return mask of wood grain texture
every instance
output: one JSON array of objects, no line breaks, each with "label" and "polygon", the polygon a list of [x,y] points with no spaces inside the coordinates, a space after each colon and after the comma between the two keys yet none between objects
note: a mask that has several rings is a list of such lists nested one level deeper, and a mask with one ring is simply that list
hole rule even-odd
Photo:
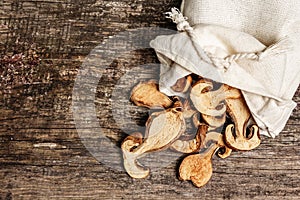
[{"label": "wood grain texture", "polygon": [[[179,0],[150,1],[146,0],[88,0],[84,1],[74,0],[44,0],[38,1],[16,0],[1,0],[0,5],[0,137],[0,199],[137,199],[209,199],[213,200],[232,199],[272,200],[276,199],[297,200],[300,195],[300,108],[300,89],[293,98],[298,104],[283,132],[275,139],[263,137],[263,141],[260,147],[250,152],[234,152],[231,157],[224,160],[215,157],[213,162],[214,172],[212,179],[203,189],[196,188],[189,182],[181,182],[177,177],[179,159],[176,154],[165,154],[173,161],[159,168],[160,163],[156,164],[157,170],[152,172],[150,177],[140,180],[131,179],[122,169],[117,156],[104,148],[106,144],[99,139],[97,134],[89,136],[95,148],[116,161],[115,166],[111,167],[95,158],[98,152],[88,151],[76,129],[72,104],[72,94],[76,77],[84,60],[91,50],[112,36],[129,29],[147,27],[176,28],[171,22],[165,19],[162,13],[181,4]],[[114,103],[114,96],[119,102],[126,101],[129,89],[139,80],[158,77],[158,66],[149,67],[140,73],[129,74],[123,85],[122,77],[139,66],[149,63],[158,63],[155,54],[152,49],[142,49],[125,53],[115,58],[101,71],[102,76],[95,92],[96,115],[103,132],[117,147],[122,139],[138,124],[142,126],[149,114],[146,109],[138,108],[131,104],[125,104],[132,120],[129,122],[122,118],[122,104]],[[158,160],[154,156],[147,159],[149,166]],[[116,43],[116,47],[124,45]],[[116,48],[112,53],[118,52]]]}]

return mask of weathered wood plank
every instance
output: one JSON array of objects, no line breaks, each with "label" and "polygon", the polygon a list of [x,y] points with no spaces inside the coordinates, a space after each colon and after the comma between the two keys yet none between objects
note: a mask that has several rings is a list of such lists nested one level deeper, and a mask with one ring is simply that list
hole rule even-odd
[{"label": "weathered wood plank", "polygon": [[[180,1],[167,0],[163,1],[129,0],[116,1],[96,0],[81,1],[77,0],[60,1],[56,0],[29,1],[25,0],[2,0],[0,4],[0,53],[1,57],[0,84],[0,199],[131,199],[135,198],[148,199],[240,199],[285,199],[290,200],[299,199],[300,191],[300,148],[299,144],[300,136],[300,89],[294,99],[298,104],[285,129],[280,136],[274,139],[264,137],[262,145],[257,149],[250,152],[234,152],[232,156],[225,160],[214,158],[214,174],[211,181],[204,188],[198,189],[189,182],[182,182],[177,179],[178,154],[169,154],[174,161],[159,170],[152,172],[149,178],[142,180],[133,180],[122,170],[117,170],[98,160],[85,147],[76,129],[72,107],[72,94],[76,76],[85,58],[93,48],[108,38],[125,30],[144,27],[161,27],[174,29],[176,27],[169,21],[164,19],[163,12],[174,6],[179,6]],[[127,132],[132,130],[137,121],[141,126],[149,112],[145,109],[137,108],[131,104],[127,107],[133,120],[128,124],[123,120],[123,126],[117,123],[113,115],[122,116],[122,110],[111,110],[121,105],[113,103],[113,93],[116,85],[123,92],[120,98],[125,99],[128,92],[137,80],[136,76],[125,85],[118,86],[118,81],[127,72],[147,63],[158,63],[153,50],[145,49],[128,53],[117,57],[103,72],[103,76],[97,87],[95,103],[98,122],[103,128],[103,132],[117,145]],[[158,68],[153,67],[144,71],[140,78],[145,79],[157,76]],[[96,148],[102,144],[96,133],[89,136]],[[17,53],[25,56],[13,61],[3,61]],[[149,157],[146,163],[156,162],[156,158]],[[116,165],[120,164],[117,157],[112,155]]]}]

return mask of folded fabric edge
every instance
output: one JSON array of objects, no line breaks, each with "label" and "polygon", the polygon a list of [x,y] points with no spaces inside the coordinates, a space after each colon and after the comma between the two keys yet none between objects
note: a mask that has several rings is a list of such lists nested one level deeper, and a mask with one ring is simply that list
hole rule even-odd
[{"label": "folded fabric edge", "polygon": [[[289,101],[278,98],[271,95],[267,95],[264,97],[270,98],[281,103],[282,104],[286,104],[286,107],[278,113],[278,118],[275,123],[271,123],[263,117],[257,115],[254,108],[255,106],[251,104],[249,100],[245,98],[247,105],[248,105],[254,119],[260,127],[261,134],[270,137],[276,137],[284,128],[293,110],[296,106],[294,101],[291,105]],[[160,48],[155,43],[154,39],[150,44],[151,47],[154,48],[160,61],[161,61],[162,65],[168,65],[167,59],[171,60],[173,62],[177,63],[177,65],[182,67],[185,66],[192,66],[192,68],[196,68],[191,61],[191,60],[183,58],[178,52],[168,52],[171,51],[166,49]],[[210,74],[215,74],[215,72],[211,73],[210,68],[214,71],[219,71],[211,64],[207,63],[203,61],[203,65],[204,65],[209,67],[205,70],[205,75],[201,74],[203,77],[211,79],[215,81],[221,81],[216,79]],[[170,96],[172,95],[176,95],[180,96],[185,97],[185,95],[176,93],[171,90],[171,85],[166,85],[160,81],[160,91]],[[225,82],[227,84],[231,86],[236,87],[235,85],[232,85]],[[245,92],[252,93],[252,91],[243,91]],[[200,61],[196,63],[200,66]],[[173,48],[169,48],[173,50]],[[162,36],[157,36],[160,37]]]},{"label": "folded fabric edge", "polygon": [[[284,102],[284,106],[278,107],[274,107],[272,115],[269,115],[265,116],[261,113],[259,113],[255,107],[255,104],[251,103],[251,100],[249,100],[249,94],[246,92],[242,91],[243,95],[251,113],[260,130],[260,134],[263,135],[274,138],[280,134],[285,127],[293,111],[296,107],[297,103],[291,100],[290,101],[286,101]],[[283,103],[282,101],[281,104]]]},{"label": "folded fabric edge", "polygon": [[[189,37],[176,38],[176,40],[180,40],[185,42],[184,46],[180,49],[176,48],[176,44],[172,44],[171,40],[173,40],[172,36],[173,37],[180,34],[179,32],[178,34],[165,36],[159,36],[155,39],[150,42],[150,46],[156,51],[159,61],[164,64],[168,66],[168,62],[166,62],[167,59],[176,63],[180,66],[187,69],[192,73],[194,73],[217,82],[220,82],[245,91],[249,92],[254,93],[281,101],[281,99],[277,97],[265,90],[263,86],[237,64],[238,63],[233,62],[231,67],[227,70],[221,69],[216,68],[212,63],[208,63],[202,59],[197,57],[197,53],[195,49],[191,48],[192,46],[191,41],[187,41],[183,39]],[[239,74],[243,74],[245,79],[252,83],[249,87],[244,82],[242,88],[240,83],[245,81],[240,81],[233,77],[231,77]],[[166,48],[162,47],[166,44],[170,45]],[[192,53],[196,58],[192,59]],[[188,55],[187,52],[191,52],[191,55]],[[164,44],[160,45],[163,40]],[[202,48],[197,46],[196,46],[196,48]],[[200,65],[202,67],[196,67]]]}]

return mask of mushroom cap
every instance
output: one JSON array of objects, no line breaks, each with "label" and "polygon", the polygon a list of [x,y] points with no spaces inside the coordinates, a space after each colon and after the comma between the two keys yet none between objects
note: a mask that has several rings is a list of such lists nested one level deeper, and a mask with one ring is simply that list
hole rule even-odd
[{"label": "mushroom cap", "polygon": [[171,99],[163,93],[159,92],[158,87],[158,85],[155,80],[149,80],[151,81],[139,83],[138,85],[134,87],[131,93],[131,98],[130,96],[131,101],[135,103],[137,106],[141,106],[151,108],[166,108],[170,107],[173,103]]},{"label": "mushroom cap", "polygon": [[218,90],[212,91],[213,87],[213,83],[209,81],[204,81],[206,80],[202,79],[201,80],[194,84],[191,89],[190,98],[193,103],[195,107],[200,113],[212,116],[219,116],[223,115],[226,111],[226,107],[224,103],[225,98],[225,94],[223,88],[224,87],[219,88]]},{"label": "mushroom cap", "polygon": [[212,175],[213,170],[212,169],[211,155],[202,156],[199,154],[194,154],[196,155],[191,155],[185,158],[181,164],[180,167],[179,171],[180,179],[185,180],[191,180],[195,186],[200,187],[204,186],[210,179]]}]

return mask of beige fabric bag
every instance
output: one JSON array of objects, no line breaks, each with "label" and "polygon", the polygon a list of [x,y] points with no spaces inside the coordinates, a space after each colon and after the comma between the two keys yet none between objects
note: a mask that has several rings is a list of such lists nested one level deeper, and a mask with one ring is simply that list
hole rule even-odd
[{"label": "beige fabric bag", "polygon": [[[261,134],[274,137],[282,131],[296,103],[291,100],[300,83],[300,1],[292,0],[287,2],[272,0],[261,1],[225,0],[185,0],[182,4],[182,10],[193,30],[188,27],[181,17],[177,14],[177,21],[179,29],[185,30],[185,32],[169,36],[160,36],[151,42],[151,46],[155,49],[161,62],[160,90],[168,95],[185,95],[174,92],[171,87],[178,79],[192,73],[241,89],[254,119],[260,128]],[[217,62],[212,62],[213,58],[217,58],[221,61],[225,60],[229,66],[220,67]]]}]

